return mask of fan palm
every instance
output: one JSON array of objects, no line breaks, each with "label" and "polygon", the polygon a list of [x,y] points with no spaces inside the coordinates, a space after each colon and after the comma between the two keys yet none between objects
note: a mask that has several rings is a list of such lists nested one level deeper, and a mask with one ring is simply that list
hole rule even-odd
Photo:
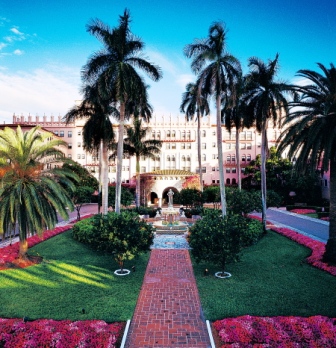
[{"label": "fan palm", "polygon": [[125,10],[119,21],[119,25],[113,29],[98,20],[94,20],[87,27],[87,31],[99,39],[105,47],[91,56],[82,71],[82,80],[89,85],[98,83],[100,88],[111,103],[116,103],[119,108],[119,117],[117,161],[116,196],[115,212],[120,213],[121,176],[123,149],[123,141],[124,125],[127,109],[127,105],[130,100],[137,100],[136,95],[143,92],[145,84],[142,78],[137,71],[139,69],[145,72],[147,76],[156,81],[161,78],[161,73],[160,68],[146,60],[142,55],[144,44],[141,40],[133,35],[130,30],[130,14],[128,10]]},{"label": "fan palm", "polygon": [[222,113],[224,118],[224,122],[226,127],[230,133],[232,128],[234,127],[236,131],[236,155],[238,178],[238,187],[241,191],[241,177],[240,154],[240,144],[239,142],[240,134],[244,127],[250,128],[253,123],[253,119],[248,117],[246,113],[246,105],[243,97],[247,91],[246,78],[243,76],[239,76],[235,82],[231,87],[232,89],[225,99],[223,104],[223,108]]},{"label": "fan palm", "polygon": [[264,232],[266,231],[266,161],[268,150],[267,129],[269,120],[272,120],[274,125],[281,124],[281,119],[283,115],[288,113],[288,102],[284,95],[290,88],[285,82],[275,80],[279,69],[278,58],[278,53],[273,61],[271,60],[266,64],[258,58],[253,57],[249,59],[249,65],[250,71],[247,77],[247,87],[248,91],[245,97],[245,101],[247,105],[247,113],[255,122],[256,128],[261,134],[262,139],[261,150],[261,182],[262,204],[262,220]]},{"label": "fan palm", "polygon": [[98,87],[94,87],[86,86],[83,91],[85,98],[80,104],[80,105],[73,108],[64,116],[66,123],[72,122],[76,119],[86,119],[86,122],[83,128],[83,145],[84,149],[90,152],[100,152],[101,162],[100,181],[102,196],[102,213],[107,215],[108,207],[108,146],[114,139],[114,134],[110,117],[112,115],[118,115],[117,110],[106,101],[100,97]]},{"label": "fan palm", "polygon": [[298,70],[298,76],[303,77],[307,83],[303,86],[296,86],[295,89],[299,94],[300,97],[290,103],[291,109],[285,123],[286,128],[281,135],[281,140],[279,146],[279,151],[283,152],[289,148],[288,156],[296,159],[295,166],[299,172],[306,171],[315,172],[317,168],[321,168],[322,172],[330,170],[330,210],[329,217],[330,221],[329,230],[329,235],[324,256],[325,261],[329,262],[336,263],[336,69],[334,65],[330,63],[330,69],[318,62],[318,66],[322,71],[322,73],[309,70]]},{"label": "fan palm", "polygon": [[199,91],[202,91],[204,96],[213,95],[216,102],[216,110],[217,142],[219,167],[220,188],[222,215],[226,216],[226,203],[223,160],[221,118],[221,101],[223,97],[227,92],[228,88],[234,81],[241,68],[238,60],[227,52],[226,47],[226,32],[223,24],[217,22],[210,26],[208,38],[200,40],[196,39],[193,44],[186,45],[184,52],[188,58],[194,57],[191,66],[192,70],[198,75],[197,85]]},{"label": "fan palm", "polygon": [[25,258],[28,247],[27,238],[29,234],[37,233],[41,235],[46,228],[53,228],[57,222],[57,211],[64,220],[68,218],[67,208],[74,209],[69,190],[75,190],[73,179],[77,180],[77,176],[70,171],[56,166],[48,171],[44,169],[45,162],[57,163],[64,161],[64,155],[59,147],[67,144],[60,140],[48,140],[53,135],[48,132],[41,131],[38,126],[24,133],[19,125],[16,130],[7,127],[0,132],[0,157],[6,161],[2,166],[1,171],[0,208],[0,227],[6,235],[14,228],[18,228],[20,243],[19,257]]},{"label": "fan palm", "polygon": [[132,126],[127,127],[127,136],[124,140],[124,151],[131,156],[136,156],[136,206],[139,207],[140,205],[140,157],[149,158],[154,159],[157,154],[161,151],[162,142],[158,140],[152,139],[146,139],[146,135],[150,132],[150,129],[142,126],[142,122],[140,118],[135,117]]},{"label": "fan palm", "polygon": [[189,83],[186,87],[186,92],[183,93],[182,97],[182,101],[180,107],[181,112],[184,112],[188,121],[193,119],[196,113],[197,125],[197,130],[198,152],[198,164],[199,170],[200,188],[203,192],[203,183],[202,172],[201,167],[202,169],[201,150],[201,127],[200,118],[205,115],[209,115],[210,111],[208,102],[206,98],[201,95],[201,93],[198,93],[197,85],[193,83]]}]

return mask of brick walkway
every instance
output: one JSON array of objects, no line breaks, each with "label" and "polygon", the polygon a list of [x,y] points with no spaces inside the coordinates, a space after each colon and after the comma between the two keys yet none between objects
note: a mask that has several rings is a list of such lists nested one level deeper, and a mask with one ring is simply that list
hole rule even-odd
[{"label": "brick walkway", "polygon": [[188,251],[175,249],[166,250],[154,249],[151,253],[144,280],[130,327],[126,344],[126,348],[148,348],[152,347],[163,348],[187,347],[188,348],[206,348],[211,347],[210,341],[202,314],[198,292]]}]

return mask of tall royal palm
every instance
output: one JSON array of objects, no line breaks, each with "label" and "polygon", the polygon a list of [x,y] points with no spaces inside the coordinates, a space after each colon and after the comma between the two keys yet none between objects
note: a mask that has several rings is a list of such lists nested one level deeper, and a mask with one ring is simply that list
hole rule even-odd
[{"label": "tall royal palm", "polygon": [[[1,168],[0,209],[0,228],[6,234],[10,233],[15,226],[18,228],[20,243],[19,257],[25,258],[28,247],[27,238],[30,234],[37,233],[41,235],[45,229],[54,227],[58,220],[57,212],[65,219],[69,218],[67,208],[74,209],[69,191],[76,189],[73,180],[78,177],[68,170],[59,167],[54,163],[62,163],[64,155],[59,147],[67,144],[62,140],[50,140],[51,133],[42,131],[38,126],[24,133],[19,125],[16,130],[7,127],[0,132],[0,157],[6,161]],[[53,169],[44,169],[45,163],[51,161]]]},{"label": "tall royal palm", "polygon": [[128,10],[125,10],[119,21],[119,25],[112,29],[97,19],[87,26],[88,32],[97,37],[104,45],[103,49],[93,54],[89,59],[82,71],[82,78],[84,83],[91,84],[98,83],[100,89],[106,96],[111,103],[116,103],[120,111],[118,134],[117,167],[116,190],[116,197],[115,212],[120,213],[121,175],[123,152],[123,138],[126,109],[129,100],[134,100],[137,93],[144,90],[144,80],[138,73],[139,69],[147,74],[147,76],[156,81],[161,78],[161,71],[158,67],[143,58],[144,43],[138,38],[133,35],[130,30],[130,14]]},{"label": "tall royal palm", "polygon": [[162,142],[158,140],[152,139],[146,139],[150,129],[142,126],[142,120],[136,117],[135,116],[132,126],[128,126],[126,130],[127,132],[127,136],[124,140],[124,152],[131,156],[135,156],[136,160],[136,206],[139,207],[140,205],[140,157],[155,159],[155,155],[159,154],[161,150]]},{"label": "tall royal palm", "polygon": [[197,86],[198,84],[198,90],[203,92],[205,96],[214,96],[216,103],[216,110],[217,139],[219,170],[220,188],[222,215],[226,216],[226,203],[222,143],[221,101],[228,90],[228,88],[234,81],[237,75],[241,70],[239,62],[236,58],[228,53],[226,49],[226,32],[223,24],[217,22],[209,27],[209,34],[207,39],[196,39],[193,44],[186,45],[184,52],[188,58],[193,58],[191,66],[192,70],[198,75]]},{"label": "tall royal palm", "polygon": [[210,111],[208,102],[206,98],[201,94],[203,93],[198,93],[197,85],[193,83],[189,83],[186,87],[186,92],[183,93],[182,97],[182,101],[180,107],[181,112],[184,112],[188,121],[193,119],[196,113],[197,127],[198,163],[199,170],[200,188],[202,192],[203,190],[202,165],[201,150],[201,123],[200,118],[205,115],[209,115]]},{"label": "tall royal palm", "polygon": [[114,139],[114,134],[110,117],[118,115],[117,111],[108,101],[103,99],[99,94],[98,88],[94,87],[86,86],[83,91],[84,95],[84,100],[77,106],[73,108],[64,116],[66,123],[72,122],[76,119],[86,119],[86,122],[83,128],[83,148],[89,152],[100,152],[100,162],[101,166],[99,182],[100,182],[102,198],[102,213],[107,215],[108,209],[108,146]]},{"label": "tall royal palm", "polygon": [[266,185],[266,160],[268,152],[268,148],[267,131],[268,123],[271,119],[274,125],[281,124],[281,120],[283,115],[288,113],[288,102],[284,94],[289,90],[289,86],[283,82],[276,80],[279,67],[277,54],[274,60],[269,60],[267,64],[257,58],[253,57],[249,59],[249,65],[250,71],[247,77],[247,91],[245,101],[247,105],[247,114],[254,119],[257,130],[261,133],[262,138],[261,151],[261,181],[262,203],[262,220],[264,231],[266,233],[266,196],[267,192]]},{"label": "tall royal palm", "polygon": [[321,168],[322,172],[330,170],[330,210],[329,217],[330,221],[329,230],[329,235],[324,256],[324,261],[336,264],[336,69],[334,65],[330,63],[330,69],[319,63],[318,66],[321,69],[322,73],[309,70],[298,70],[298,76],[303,77],[307,83],[303,86],[296,86],[295,89],[299,94],[299,98],[290,103],[291,108],[288,116],[285,122],[285,128],[282,133],[279,147],[279,151],[285,151],[289,148],[288,154],[291,159],[295,157],[296,161],[295,166],[299,172],[306,171],[311,171],[315,172],[317,168]]},{"label": "tall royal palm", "polygon": [[248,128],[252,126],[253,122],[253,118],[249,118],[246,112],[246,105],[243,98],[246,92],[247,92],[246,79],[243,75],[237,77],[237,79],[230,89],[223,102],[223,107],[222,111],[224,119],[225,126],[231,134],[232,128],[235,128],[236,134],[236,157],[238,180],[238,187],[241,191],[241,175],[240,152],[240,144],[239,140],[241,131],[246,127]]}]

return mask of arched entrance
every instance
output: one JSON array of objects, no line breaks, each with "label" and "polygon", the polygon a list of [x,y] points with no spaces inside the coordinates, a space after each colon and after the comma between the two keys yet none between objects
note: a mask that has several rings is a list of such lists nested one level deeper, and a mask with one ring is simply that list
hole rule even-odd
[{"label": "arched entrance", "polygon": [[150,198],[151,204],[158,204],[158,197],[157,193],[153,192],[150,193]]},{"label": "arched entrance", "polygon": [[[168,195],[167,195],[169,190],[171,189],[173,192],[175,196],[176,192],[178,194],[179,191],[174,187],[170,186],[171,187],[168,187],[163,190],[162,197],[162,204],[163,206],[168,204]],[[173,204],[174,202],[174,196],[173,197]]]}]

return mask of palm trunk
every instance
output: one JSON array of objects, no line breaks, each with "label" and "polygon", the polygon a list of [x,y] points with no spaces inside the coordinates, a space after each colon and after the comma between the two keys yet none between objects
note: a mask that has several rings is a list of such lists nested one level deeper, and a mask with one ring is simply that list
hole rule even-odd
[{"label": "palm trunk", "polygon": [[323,256],[323,261],[333,263],[331,264],[336,264],[336,160],[331,160],[330,163],[330,200],[329,223],[329,237],[326,246],[325,252]]},{"label": "palm trunk", "polygon": [[261,159],[261,186],[262,206],[262,222],[264,233],[266,233],[266,208],[267,210],[266,203],[267,190],[266,187],[266,164],[267,144],[267,130],[266,125],[264,125],[262,131],[262,138]]},{"label": "palm trunk", "polygon": [[101,160],[102,165],[101,169],[102,181],[102,214],[105,215],[108,213],[108,153],[107,144],[103,141],[102,148],[102,154],[101,152],[102,158],[102,162]]},{"label": "palm trunk", "polygon": [[203,181],[202,168],[201,149],[201,130],[200,113],[201,112],[197,111],[197,131],[198,145],[197,143],[198,149],[198,161],[199,171],[200,187],[200,191],[203,192]]},{"label": "palm trunk", "polygon": [[140,173],[140,160],[139,156],[136,156],[136,207],[140,207]]},{"label": "palm trunk", "polygon": [[20,239],[19,248],[19,259],[26,259],[27,257],[28,243],[27,239]]},{"label": "palm trunk", "polygon": [[123,136],[124,130],[125,108],[125,103],[121,103],[120,106],[120,120],[118,129],[119,139],[118,137],[117,159],[117,163],[116,184],[115,209],[115,212],[119,214],[120,213],[121,199],[121,177],[122,171],[123,149]]},{"label": "palm trunk", "polygon": [[221,99],[219,95],[216,99],[216,105],[217,109],[216,118],[217,140],[218,153],[219,175],[220,185],[221,207],[222,212],[222,216],[225,217],[227,212],[226,211],[226,203],[225,184],[223,159],[222,140],[221,114]]},{"label": "palm trunk", "polygon": [[240,156],[240,149],[239,145],[240,129],[239,127],[236,127],[236,159],[238,175],[238,189],[241,190],[241,173]]}]

